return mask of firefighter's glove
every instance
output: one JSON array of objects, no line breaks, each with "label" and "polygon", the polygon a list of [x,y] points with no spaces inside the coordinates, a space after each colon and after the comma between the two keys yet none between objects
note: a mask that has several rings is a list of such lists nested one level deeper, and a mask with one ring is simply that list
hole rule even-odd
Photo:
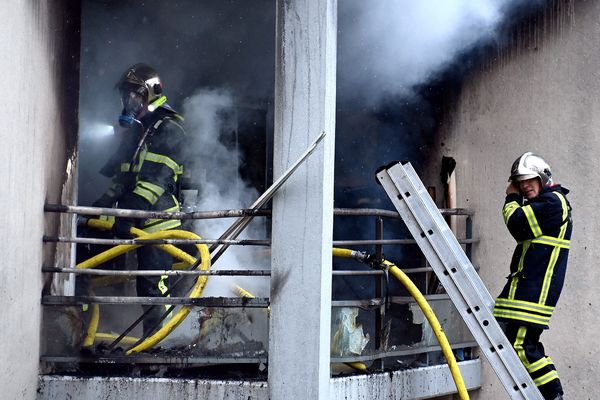
[{"label": "firefighter's glove", "polygon": [[135,226],[135,220],[130,218],[116,218],[114,223],[112,227],[112,232],[115,237],[122,239],[130,239],[135,236],[130,232],[131,228]]},{"label": "firefighter's glove", "polygon": [[[125,209],[147,211],[151,207],[150,203],[140,196],[134,193],[127,193],[119,201],[117,205],[119,209]],[[119,217],[116,219],[112,229],[114,236],[124,239],[132,238],[135,236],[130,233],[130,229],[136,225],[136,221],[142,222],[133,218]]]},{"label": "firefighter's glove", "polygon": [[92,203],[92,207],[109,208],[111,208],[114,202],[114,198],[106,194],[103,194],[102,196]]}]

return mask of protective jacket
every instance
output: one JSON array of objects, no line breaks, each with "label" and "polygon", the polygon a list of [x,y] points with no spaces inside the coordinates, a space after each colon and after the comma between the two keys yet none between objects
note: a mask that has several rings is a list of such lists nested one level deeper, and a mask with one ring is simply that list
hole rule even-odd
[{"label": "protective jacket", "polygon": [[[100,172],[105,176],[113,178],[112,183],[104,196],[117,203],[119,208],[127,209],[165,211],[171,212],[181,210],[178,198],[178,181],[183,172],[184,144],[185,133],[182,124],[183,118],[165,104],[141,119],[144,129],[135,126],[125,132],[119,147]],[[178,220],[149,219],[142,222],[141,227],[144,231],[149,232],[175,228],[182,223]]]},{"label": "protective jacket", "polygon": [[518,194],[507,194],[503,210],[503,217],[509,231],[518,243],[513,254],[508,281],[496,301],[493,315],[499,320],[547,329],[564,283],[572,229],[571,207],[565,196],[569,191],[559,185],[544,188],[535,199],[525,200]]}]

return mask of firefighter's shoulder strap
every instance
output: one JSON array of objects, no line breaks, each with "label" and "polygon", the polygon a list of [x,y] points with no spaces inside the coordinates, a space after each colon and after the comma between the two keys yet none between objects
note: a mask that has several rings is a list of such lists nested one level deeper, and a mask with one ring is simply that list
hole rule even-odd
[{"label": "firefighter's shoulder strap", "polygon": [[382,185],[445,289],[458,311],[506,390],[511,399],[538,400],[543,399],[540,393],[492,314],[494,301],[455,237],[410,163],[397,163],[382,169],[377,174],[377,179]]}]

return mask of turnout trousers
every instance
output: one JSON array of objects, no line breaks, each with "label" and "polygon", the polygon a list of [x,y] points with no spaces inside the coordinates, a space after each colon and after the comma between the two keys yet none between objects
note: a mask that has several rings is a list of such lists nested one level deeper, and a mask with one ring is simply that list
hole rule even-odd
[{"label": "turnout trousers", "polygon": [[545,354],[544,347],[540,341],[540,337],[544,329],[512,323],[506,323],[504,327],[505,333],[508,339],[536,385],[545,399],[553,399],[559,394],[564,394],[559,377],[552,360]]},{"label": "turnout trousers", "polygon": [[[157,247],[151,245],[149,246],[143,246],[137,249],[138,267],[139,270],[168,270],[172,268],[173,259],[171,255],[162,250]],[[147,297],[161,297],[168,289],[168,276],[138,276],[136,282],[137,295]],[[153,307],[144,304],[143,308],[145,312],[151,308],[151,311],[143,318],[143,332],[145,336],[149,335],[159,326],[161,317],[165,312],[165,307],[158,305]]]}]

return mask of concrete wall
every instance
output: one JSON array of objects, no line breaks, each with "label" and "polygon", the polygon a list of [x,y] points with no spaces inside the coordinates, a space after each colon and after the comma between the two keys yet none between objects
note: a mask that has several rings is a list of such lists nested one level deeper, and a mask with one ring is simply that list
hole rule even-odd
[{"label": "concrete wall", "polygon": [[[511,163],[523,152],[531,149],[545,156],[550,163],[558,180],[573,191],[569,197],[574,209],[574,232],[568,272],[564,289],[549,330],[542,335],[542,341],[556,365],[568,399],[600,399],[600,388],[597,384],[600,364],[600,352],[597,345],[597,333],[600,323],[598,315],[600,270],[596,264],[600,254],[600,215],[597,204],[600,143],[600,78],[599,74],[600,56],[600,1],[562,1],[553,3],[543,14],[515,30],[510,47],[500,51],[483,67],[465,79],[458,101],[449,112],[436,146],[432,161],[437,163],[443,154],[457,158],[458,207],[470,207],[476,210],[474,234],[482,239],[474,252],[474,263],[480,265],[482,277],[493,296],[497,296],[506,280],[511,253],[515,244],[504,226],[501,211]],[[504,398],[504,393],[488,364],[485,362],[482,399]]]},{"label": "concrete wall", "polygon": [[[271,399],[267,382],[235,381],[192,379],[140,378],[114,377],[107,378],[46,375],[40,376],[38,400],[91,399],[119,400],[117,399],[172,400],[264,400]],[[357,375],[328,379],[328,391],[326,398],[333,400],[383,400],[439,398],[434,396],[441,393],[455,393],[455,385],[448,367],[444,365],[365,375]],[[472,360],[459,363],[467,389],[471,390],[477,388],[480,382],[480,360]],[[301,395],[301,399],[313,399],[307,395]]]},{"label": "concrete wall", "polygon": [[3,399],[34,399],[36,395],[39,360],[41,307],[40,298],[44,281],[40,270],[43,263],[51,264],[62,255],[52,246],[42,246],[42,234],[57,234],[60,225],[58,216],[46,217],[43,211],[44,202],[57,202],[70,199],[75,158],[71,159],[76,145],[78,82],[76,66],[79,56],[79,6],[63,2],[7,0],[0,9],[0,68],[2,72],[3,104],[1,109],[0,156],[3,166],[0,170],[1,189],[0,194],[0,224],[3,234],[0,249],[2,260],[0,271],[3,281],[0,287],[0,315],[2,338],[0,342],[0,384]]}]

